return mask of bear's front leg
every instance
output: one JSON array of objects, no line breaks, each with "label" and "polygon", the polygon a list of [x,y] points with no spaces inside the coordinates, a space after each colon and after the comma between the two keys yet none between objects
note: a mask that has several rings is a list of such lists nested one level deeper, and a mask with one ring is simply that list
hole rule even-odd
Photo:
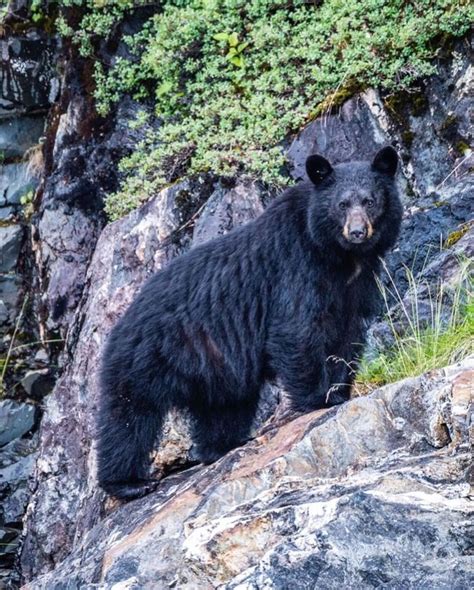
[{"label": "bear's front leg", "polygon": [[205,464],[209,464],[217,460],[231,450],[246,443],[249,439],[258,404],[259,392],[255,391],[244,396],[234,403],[221,405],[211,405],[194,403],[190,406],[189,411],[191,416],[193,445],[192,458]]},{"label": "bear's front leg", "polygon": [[282,383],[289,397],[290,403],[290,408],[293,413],[306,413],[317,409],[326,408],[341,402],[331,400],[330,393],[330,386],[326,351],[322,343],[318,341],[316,336],[310,335],[306,338],[300,336],[298,342],[293,341],[289,338],[275,337],[269,342],[268,347],[271,368]]},{"label": "bear's front leg", "polygon": [[331,346],[327,360],[327,364],[330,387],[330,400],[334,403],[342,403],[350,399],[351,389],[355,379],[361,357],[363,352],[365,340],[365,330],[362,321],[355,315],[356,321],[348,322],[345,327],[344,332],[340,334],[339,339]]}]

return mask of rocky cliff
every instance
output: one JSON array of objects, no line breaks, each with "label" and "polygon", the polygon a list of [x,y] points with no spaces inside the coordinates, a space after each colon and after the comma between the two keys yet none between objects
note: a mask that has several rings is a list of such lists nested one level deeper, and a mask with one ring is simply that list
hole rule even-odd
[{"label": "rocky cliff", "polygon": [[[0,402],[8,435],[0,440],[1,530],[4,564],[11,568],[22,528],[21,549],[12,584],[21,577],[27,588],[154,588],[158,587],[299,588],[321,587],[466,588],[473,584],[469,556],[469,401],[474,370],[470,361],[386,387],[337,409],[311,414],[259,435],[258,430],[280,402],[281,391],[269,386],[260,409],[255,440],[211,466],[173,473],[184,466],[189,445],[183,418],[171,416],[163,445],[155,451],[156,474],[167,475],[157,493],[122,508],[107,500],[95,482],[94,417],[97,401],[97,368],[104,339],[146,278],[176,255],[259,215],[276,191],[248,178],[219,178],[209,173],[187,178],[160,192],[122,220],[106,225],[102,198],[120,182],[117,163],[147,131],[128,126],[138,111],[137,103],[127,97],[108,118],[97,115],[90,94],[91,65],[70,45],[61,47],[38,32],[5,41],[1,133],[7,155],[0,179],[4,186],[2,260],[0,287],[7,347],[27,293],[32,303],[25,313],[33,334],[25,338],[43,343],[32,348],[26,377],[24,367],[15,378],[23,395]],[[405,265],[432,282],[453,280],[462,258],[472,257],[474,246],[472,221],[473,167],[473,78],[471,42],[464,39],[439,61],[437,74],[410,91],[382,97],[375,88],[353,96],[291,137],[286,154],[294,181],[303,176],[306,155],[318,151],[335,162],[372,156],[378,147],[391,142],[402,156],[402,173],[399,178],[405,209],[402,236],[387,264],[402,294],[407,290]],[[44,167],[38,182],[21,156],[41,141]],[[382,321],[371,328],[371,347],[375,350],[385,342],[388,332]],[[15,51],[25,52],[25,67],[38,83],[26,89]],[[32,188],[36,190],[30,218],[18,199]],[[425,291],[416,294],[421,308],[431,295]],[[61,54],[61,77],[50,65]],[[52,393],[48,395],[52,374],[60,376]]]},{"label": "rocky cliff", "polygon": [[472,585],[471,525],[472,505],[469,499],[468,475],[470,460],[468,410],[474,376],[473,360],[383,388],[366,397],[357,398],[339,408],[308,414],[262,436],[206,468],[197,468],[166,478],[157,493],[117,509],[78,539],[72,552],[52,573],[35,579],[24,587],[30,590],[70,588],[237,588],[241,589],[276,588],[368,588],[465,589]]}]

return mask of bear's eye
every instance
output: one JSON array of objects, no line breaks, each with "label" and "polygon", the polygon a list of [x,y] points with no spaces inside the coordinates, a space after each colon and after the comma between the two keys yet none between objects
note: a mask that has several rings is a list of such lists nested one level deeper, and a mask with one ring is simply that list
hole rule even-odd
[{"label": "bear's eye", "polygon": [[346,210],[348,207],[348,203],[344,201],[342,202],[340,202],[338,206],[340,210]]},{"label": "bear's eye", "polygon": [[366,207],[370,208],[374,207],[375,203],[373,199],[366,199],[365,202]]}]

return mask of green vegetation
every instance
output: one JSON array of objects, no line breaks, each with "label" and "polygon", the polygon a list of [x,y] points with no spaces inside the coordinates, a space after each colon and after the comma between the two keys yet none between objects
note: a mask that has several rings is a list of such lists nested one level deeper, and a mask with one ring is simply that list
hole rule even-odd
[{"label": "green vegetation", "polygon": [[23,216],[26,220],[32,219],[31,218],[34,213],[34,203],[33,205],[34,197],[34,190],[29,190],[20,197],[20,203],[23,208],[22,212]]},{"label": "green vegetation", "polygon": [[[124,93],[151,103],[163,123],[158,131],[149,131],[134,153],[120,164],[126,178],[120,192],[109,197],[106,210],[112,219],[118,218],[183,174],[210,171],[223,175],[247,174],[277,185],[286,184],[282,141],[313,117],[337,105],[356,91],[368,86],[376,86],[389,92],[409,89],[414,80],[434,72],[433,60],[447,38],[466,34],[474,15],[472,4],[463,0],[327,0],[321,2],[275,0],[162,0],[160,12],[146,22],[141,32],[125,39],[132,57],[118,57],[111,68],[98,59],[95,63],[96,97],[98,111],[105,115]],[[72,37],[83,55],[93,55],[94,38],[109,34],[134,3],[130,0],[62,0],[62,6],[82,6],[83,20],[74,28],[60,18],[59,31]]]},{"label": "green vegetation", "polygon": [[[83,12],[79,25],[74,27],[67,23],[66,18],[61,14],[58,16],[56,24],[60,34],[66,37],[72,37],[76,45],[78,45],[80,53],[85,57],[92,55],[95,40],[108,37],[114,30],[114,26],[124,19],[129,11],[135,7],[147,4],[147,0],[59,0],[59,5],[64,8],[81,8]],[[74,20],[77,21],[77,13]]]},{"label": "green vegetation", "polygon": [[[429,296],[429,313],[422,316],[419,307],[420,292],[432,293],[429,284],[415,279],[411,271],[406,269],[409,286],[408,299],[402,297],[391,278],[389,287],[380,286],[387,309],[387,320],[394,338],[394,345],[373,359],[363,359],[356,380],[356,391],[363,391],[451,364],[474,353],[474,285],[468,262],[462,262],[458,278],[452,287],[444,284],[437,287],[433,295]],[[395,300],[400,322],[395,320],[393,312],[388,312],[390,295]]]},{"label": "green vegetation", "polygon": [[444,245],[445,248],[450,248],[460,240],[469,230],[474,224],[474,220],[463,224],[456,230],[451,233],[447,238]]}]

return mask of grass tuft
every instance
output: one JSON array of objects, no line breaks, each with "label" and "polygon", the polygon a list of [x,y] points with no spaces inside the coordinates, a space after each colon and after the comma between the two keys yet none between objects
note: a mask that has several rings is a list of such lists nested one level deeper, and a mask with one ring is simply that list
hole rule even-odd
[{"label": "grass tuft", "polygon": [[[424,280],[416,279],[410,269],[405,269],[409,285],[408,296],[402,297],[389,273],[389,287],[379,283],[387,311],[386,320],[392,332],[394,344],[374,358],[363,358],[356,377],[355,388],[356,393],[364,393],[382,385],[410,377],[457,362],[474,353],[474,284],[468,261],[461,261],[459,274],[454,285],[438,284],[434,289]],[[428,304],[421,314],[420,305],[421,294]],[[394,298],[396,305],[396,314],[389,307]]]}]

